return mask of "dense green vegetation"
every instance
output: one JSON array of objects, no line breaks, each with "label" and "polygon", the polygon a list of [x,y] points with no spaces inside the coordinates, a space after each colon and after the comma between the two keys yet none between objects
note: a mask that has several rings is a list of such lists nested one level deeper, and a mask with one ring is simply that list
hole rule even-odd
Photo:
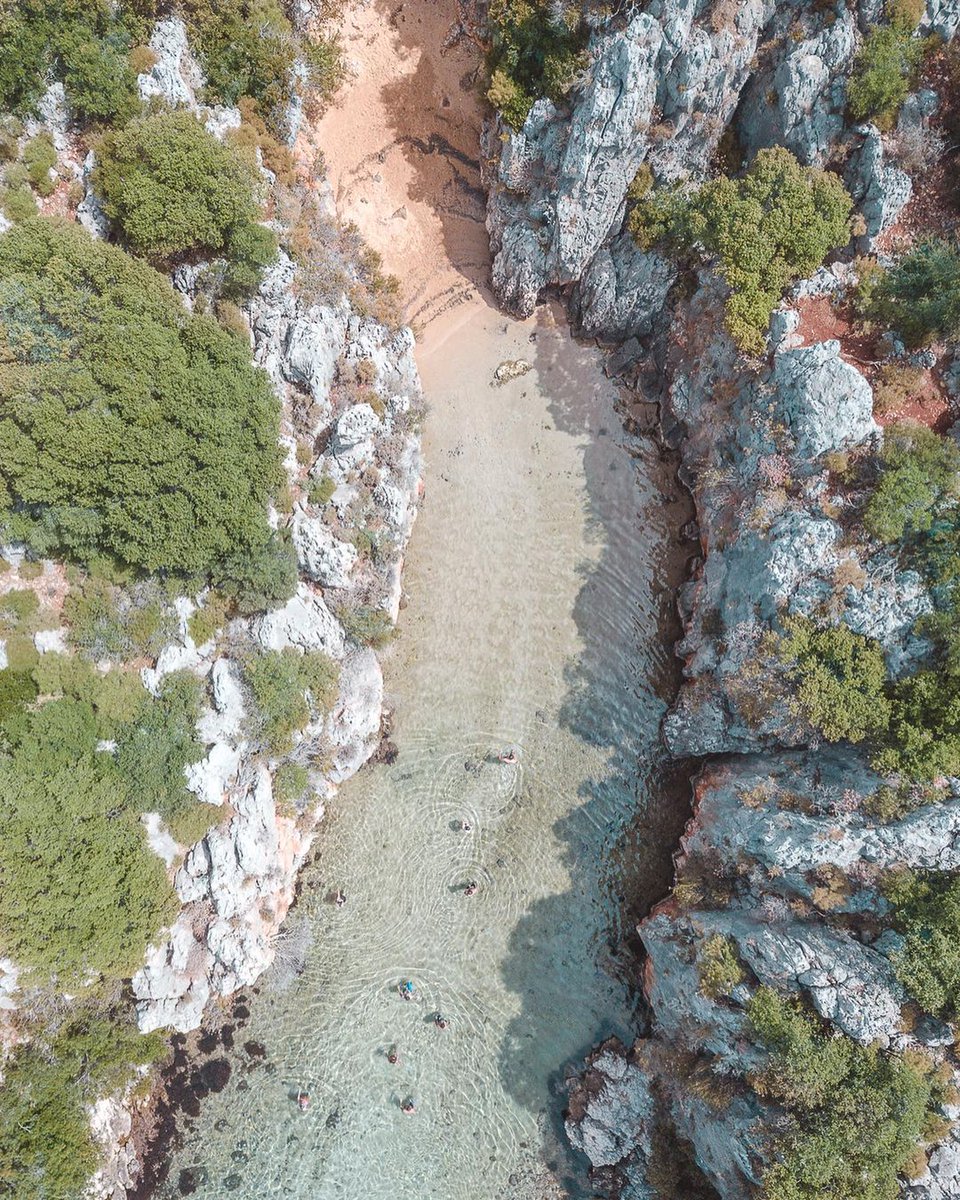
[{"label": "dense green vegetation", "polygon": [[664,238],[680,249],[697,247],[719,259],[720,269],[733,292],[726,306],[727,323],[734,340],[745,351],[761,353],[770,315],[788,285],[816,269],[831,250],[847,243],[852,203],[838,176],[830,172],[800,165],[786,148],[760,150],[742,179],[722,176],[703,185],[695,195],[685,198],[672,190],[641,191],[628,222],[637,242],[645,248]]},{"label": "dense green vegetation", "polygon": [[761,987],[750,1002],[749,1017],[754,1033],[771,1054],[770,1068],[754,1081],[757,1091],[782,1103],[791,1121],[781,1144],[779,1161],[766,1172],[762,1193],[769,1200],[893,1200],[898,1194],[897,1175],[914,1155],[928,1125],[938,1088],[926,1063],[860,1045],[845,1037],[821,1032],[816,1022],[791,1001]]},{"label": "dense green vegetation", "polygon": [[780,657],[788,665],[795,683],[797,701],[804,717],[830,741],[845,739],[855,743],[884,734],[890,722],[890,706],[885,694],[887,671],[882,649],[878,644],[854,633],[844,624],[821,626],[810,620],[796,617],[785,621],[786,635],[780,643]]},{"label": "dense green vegetation", "polygon": [[899,543],[912,536],[930,531],[937,515],[947,504],[955,506],[960,492],[960,450],[955,443],[920,425],[905,424],[887,429],[880,458],[880,477],[864,511],[864,524],[870,534],[886,542]]},{"label": "dense green vegetation", "polygon": [[340,84],[343,70],[337,41],[326,38],[307,39],[297,34],[277,0],[184,0],[180,7],[191,33],[191,40],[207,78],[207,99],[234,105],[245,95],[253,98],[271,130],[284,131],[295,82],[294,65],[301,61],[307,70],[301,85],[311,89],[322,99],[329,98]]},{"label": "dense green vegetation", "polygon": [[744,979],[744,972],[737,955],[735,944],[728,938],[721,935],[712,935],[699,946],[697,963],[701,989],[708,997],[716,998],[727,995]]},{"label": "dense green vegetation", "polygon": [[4,1085],[0,1090],[0,1194],[19,1200],[77,1200],[98,1162],[90,1136],[86,1107],[104,1093],[121,1088],[136,1066],[148,1065],[163,1055],[164,1043],[159,1034],[141,1036],[127,1018],[100,1006],[72,1013],[65,1022],[51,1030],[35,1029],[29,1044],[20,1047],[4,1068]]},{"label": "dense green vegetation", "polygon": [[[141,111],[136,89],[136,73],[148,66],[142,47],[161,8],[154,0],[130,0],[116,5],[103,0],[22,0],[0,5],[0,110],[26,115],[34,110],[50,77],[63,81],[69,102],[81,119],[102,123],[121,123]],[[294,86],[297,61],[305,66],[303,85],[322,98],[332,94],[343,75],[337,42],[324,38],[306,39],[295,32],[281,6],[273,0],[185,0],[173,6],[186,20],[194,47],[208,79],[207,100],[234,104],[242,96],[251,97],[272,129],[283,131]]]},{"label": "dense green vegetation", "polygon": [[911,86],[911,81],[924,51],[923,42],[912,36],[923,13],[923,6],[915,0],[893,0],[885,6],[890,24],[873,26],[855,59],[848,87],[848,101],[851,115],[858,121],[872,119],[881,129],[888,130],[892,127]]},{"label": "dense green vegetation", "polygon": [[560,11],[548,0],[492,0],[488,8],[491,42],[489,61],[491,76],[488,98],[510,127],[519,131],[534,100],[544,96],[559,104],[574,84],[578,71],[583,67],[587,33],[580,8],[575,6]]},{"label": "dense green vegetation", "polygon": [[216,576],[267,593],[282,579],[272,569],[275,541],[266,522],[267,499],[279,480],[278,405],[266,376],[251,366],[248,349],[209,318],[188,314],[165,278],[116,248],[94,241],[78,226],[36,218],[10,231],[0,242],[0,477],[8,532],[24,539],[40,554],[60,553],[86,563],[101,555],[140,570]]},{"label": "dense green vegetation", "polygon": [[244,664],[244,680],[254,703],[262,737],[271,753],[284,753],[291,748],[293,734],[304,727],[314,715],[324,712],[332,706],[337,694],[338,669],[336,663],[322,652],[301,654],[291,647],[280,651],[266,651],[249,657]]},{"label": "dense green vegetation", "polygon": [[223,253],[246,282],[255,283],[261,269],[276,255],[277,236],[257,222],[254,166],[231,143],[220,143],[191,113],[157,113],[135,120],[106,136],[101,142],[95,181],[106,211],[131,249],[161,264],[189,252]]},{"label": "dense green vegetation", "polygon": [[915,245],[877,284],[869,308],[869,315],[893,327],[912,345],[919,345],[938,338],[954,338],[960,335],[960,252],[955,243],[939,238],[930,238]]},{"label": "dense green vegetation", "polygon": [[[137,673],[117,669],[102,675],[84,658],[45,654],[31,672],[0,671],[0,709],[4,749],[0,773],[0,947],[43,979],[55,976],[60,986],[74,986],[100,976],[127,977],[141,961],[145,945],[177,909],[162,861],[147,847],[139,817],[143,811],[158,811],[176,832],[181,821],[195,827],[198,811],[209,826],[210,814],[185,788],[184,766],[203,756],[193,729],[200,701],[198,680],[184,673],[167,677],[156,700],[145,691]],[[115,743],[114,751],[99,748],[104,740]]]},{"label": "dense green vegetation", "polygon": [[960,1013],[960,876],[903,872],[889,880],[885,892],[894,907],[894,923],[905,939],[902,950],[895,954],[893,961],[899,978],[910,995],[929,1013],[954,1020]]},{"label": "dense green vegetation", "polygon": [[64,83],[69,102],[81,118],[100,122],[126,119],[138,109],[135,75],[130,62],[130,51],[149,36],[149,4],[125,3],[114,5],[101,0],[19,0],[0,6],[0,110],[25,115],[33,111],[51,75]]}]

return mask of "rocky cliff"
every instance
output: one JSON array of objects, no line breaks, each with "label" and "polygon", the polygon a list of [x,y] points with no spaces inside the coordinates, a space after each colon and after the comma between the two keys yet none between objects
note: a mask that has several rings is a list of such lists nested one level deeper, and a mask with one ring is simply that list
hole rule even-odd
[{"label": "rocky cliff", "polygon": [[[209,811],[209,832],[193,845],[178,844],[157,813],[143,817],[151,846],[167,865],[181,908],[131,980],[140,1030],[194,1031],[210,1001],[253,983],[274,959],[280,926],[293,900],[298,872],[309,855],[327,801],[381,746],[384,711],[383,674],[375,644],[384,645],[400,608],[403,557],[421,499],[420,423],[423,402],[410,329],[376,319],[358,299],[363,290],[349,246],[339,254],[327,288],[308,287],[301,268],[282,250],[242,309],[253,358],[268,373],[282,406],[281,438],[287,482],[284,511],[270,511],[272,527],[289,531],[301,573],[295,594],[285,605],[253,616],[237,616],[201,645],[193,639],[197,616],[217,601],[208,590],[176,600],[176,634],[141,672],[146,689],[156,695],[166,675],[185,669],[204,681],[207,700],[196,730],[206,754],[187,769],[187,787]],[[277,761],[258,738],[239,664],[253,651],[298,651],[322,651],[338,665],[338,693],[330,711],[295,734],[293,752],[284,759],[305,769],[308,786],[297,804],[276,795]],[[239,111],[200,104],[203,80],[179,18],[160,21],[150,42],[152,63],[138,79],[141,98],[192,110],[218,138],[241,124]],[[57,181],[73,180],[82,195],[74,215],[94,237],[109,237],[110,228],[92,184],[94,155],[85,153],[66,106],[61,84],[48,91],[38,119],[27,123],[22,139],[49,131],[57,151]],[[97,1195],[119,1197],[136,1182],[139,1166],[131,1137],[131,1101],[111,1096],[95,1105],[89,1116],[104,1162],[93,1184]],[[333,240],[339,225],[328,184],[302,170],[297,185]],[[173,271],[172,281],[189,308],[204,303],[206,263],[194,261]],[[3,959],[0,963],[0,1032],[19,1002],[17,966]],[[39,653],[66,653],[65,630],[35,636]],[[371,621],[381,638],[364,636],[349,618]],[[63,212],[63,189],[58,188],[44,210]],[[301,114],[296,98],[289,122],[293,142]],[[3,548],[15,570],[24,554],[18,547]]]},{"label": "rocky cliff", "polygon": [[[915,1013],[893,967],[902,942],[892,931],[882,881],[895,871],[957,871],[960,780],[939,780],[935,804],[919,795],[908,813],[880,819],[874,799],[885,783],[854,746],[828,746],[803,717],[772,647],[791,615],[838,623],[881,644],[892,679],[909,673],[930,649],[915,625],[934,603],[921,576],[850,520],[859,500],[838,479],[838,463],[875,452],[882,441],[870,380],[841,341],[810,329],[810,305],[841,298],[855,281],[854,254],[879,246],[912,194],[913,180],[896,148],[911,131],[924,132],[939,99],[929,88],[910,96],[890,134],[847,118],[846,79],[853,57],[882,11],[882,4],[701,3],[652,0],[639,13],[593,28],[587,66],[564,106],[541,98],[515,135],[493,121],[485,137],[494,287],[507,310],[526,315],[548,288],[562,288],[577,328],[616,346],[611,368],[631,381],[635,365],[657,365],[663,439],[682,452],[681,478],[696,501],[701,549],[682,594],[684,685],[663,729],[674,753],[703,760],[695,781],[695,812],[677,856],[675,889],[641,925],[650,1026],[632,1048],[609,1042],[596,1051],[570,1093],[567,1132],[609,1194],[628,1198],[717,1194],[725,1200],[757,1195],[782,1153],[787,1114],[775,1094],[757,1084],[771,1059],[750,1018],[751,1001],[762,988],[797,1000],[821,1025],[859,1045],[921,1056],[956,1080],[955,1032],[948,1023]],[[835,261],[795,287],[773,317],[763,359],[740,355],[724,327],[725,286],[710,264],[682,278],[668,254],[640,250],[625,228],[629,186],[644,163],[655,185],[698,184],[730,145],[743,154],[785,145],[802,163],[839,169],[858,210],[854,243]],[[936,1142],[898,1183],[902,1196],[938,1198],[960,1195],[960,1136],[947,1130],[959,1110],[941,1098]],[[960,22],[960,5],[928,3],[915,36],[953,37]],[[732,965],[723,986],[715,987],[708,968],[712,951]]]}]

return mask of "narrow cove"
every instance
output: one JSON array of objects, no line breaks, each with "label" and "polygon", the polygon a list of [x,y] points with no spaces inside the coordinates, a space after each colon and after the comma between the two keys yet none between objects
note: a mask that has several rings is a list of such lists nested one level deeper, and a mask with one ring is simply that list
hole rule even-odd
[{"label": "narrow cove", "polygon": [[[672,611],[680,560],[675,534],[687,513],[654,441],[626,434],[617,386],[603,376],[601,353],[570,338],[560,306],[547,306],[528,322],[507,319],[485,298],[475,193],[460,152],[415,154],[410,145],[456,144],[445,99],[465,64],[438,57],[444,5],[407,6],[407,41],[425,40],[408,83],[430,81],[435,104],[401,102],[403,86],[382,87],[364,62],[355,81],[393,104],[387,126],[400,155],[381,145],[372,170],[337,170],[345,145],[361,167],[377,148],[377,113],[347,95],[321,125],[336,125],[330,168],[340,206],[402,279],[412,254],[421,258],[410,307],[420,312],[418,361],[429,408],[424,427],[425,502],[409,548],[399,638],[384,663],[397,761],[369,767],[343,787],[326,816],[292,924],[309,943],[303,974],[279,989],[269,976],[249,999],[250,1019],[236,1037],[229,1082],[180,1123],[160,1196],[206,1196],[472,1200],[590,1196],[582,1166],[572,1161],[562,1138],[563,1072],[607,1035],[631,1039],[639,1024],[633,964],[611,955],[639,906],[664,891],[682,812],[661,757],[658,725],[675,686]],[[399,37],[371,7],[351,49],[374,56],[389,79],[383,46]],[[522,359],[532,369],[499,387],[493,382],[499,363]],[[412,197],[399,233],[383,214],[395,207],[395,185]],[[417,1000],[406,1004],[396,992],[404,978],[416,982]],[[516,766],[496,761],[506,745],[520,752]],[[475,134],[469,118],[458,130],[464,148]],[[306,1114],[295,1105],[301,1087],[312,1097]],[[422,259],[424,244],[440,249],[436,265]],[[348,896],[342,909],[329,902],[338,887]],[[432,240],[430,222],[439,213],[443,230]],[[417,1107],[408,1117],[399,1106],[409,1096]],[[442,1032],[432,1020],[439,1011],[450,1021]],[[403,120],[424,122],[415,137]],[[366,185],[382,192],[370,207]]]}]

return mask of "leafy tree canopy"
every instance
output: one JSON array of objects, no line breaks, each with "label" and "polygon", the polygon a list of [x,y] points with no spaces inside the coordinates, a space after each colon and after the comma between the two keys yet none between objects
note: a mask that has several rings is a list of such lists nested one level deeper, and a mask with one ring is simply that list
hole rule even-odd
[{"label": "leafy tree canopy", "polygon": [[822,627],[805,618],[789,618],[786,623],[787,634],[780,646],[781,659],[788,664],[796,682],[796,698],[803,715],[830,741],[847,740],[855,743],[884,734],[890,721],[890,706],[885,694],[887,672],[882,649],[879,644],[853,632],[844,624]]},{"label": "leafy tree canopy", "polygon": [[78,226],[37,218],[24,223],[0,238],[0,486],[11,532],[23,537],[41,553],[59,552],[85,562],[101,554],[140,570],[205,575],[224,568],[228,558],[241,563],[263,556],[273,539],[266,520],[267,501],[279,478],[278,404],[265,375],[251,366],[247,348],[209,318],[188,313],[166,280],[147,265],[91,238]]},{"label": "leafy tree canopy", "polygon": [[196,117],[186,112],[156,113],[135,120],[102,138],[95,180],[108,216],[116,223],[133,251],[161,262],[190,251],[222,252],[243,259],[257,214],[253,193],[255,180],[251,164],[234,145],[216,140]]},{"label": "leafy tree canopy", "polygon": [[770,1200],[894,1200],[898,1194],[897,1175],[917,1149],[935,1096],[935,1084],[924,1064],[858,1044],[846,1037],[825,1035],[795,1003],[766,988],[759,989],[751,1002],[748,1015],[755,1034],[771,1053],[770,1068],[754,1081],[758,1091],[784,1104],[791,1122],[781,1142],[779,1160],[765,1174],[763,1195]]}]

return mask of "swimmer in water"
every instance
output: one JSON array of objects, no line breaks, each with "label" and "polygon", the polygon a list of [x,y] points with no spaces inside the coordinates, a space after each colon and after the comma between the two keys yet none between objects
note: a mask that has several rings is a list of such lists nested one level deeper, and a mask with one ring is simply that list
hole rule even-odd
[{"label": "swimmer in water", "polygon": [[412,1097],[408,1097],[400,1102],[400,1110],[406,1115],[410,1115],[416,1112],[414,1101],[413,1101]]},{"label": "swimmer in water", "polygon": [[387,1060],[390,1065],[398,1065],[400,1061],[398,1050],[396,1045],[394,1044],[389,1049],[387,1053]]},{"label": "swimmer in water", "polygon": [[471,823],[466,819],[462,819],[460,823],[460,828],[462,832],[470,832],[472,828]]},{"label": "swimmer in water", "polygon": [[514,748],[508,748],[501,751],[498,756],[499,762],[505,765],[515,765],[518,761],[518,755]]},{"label": "swimmer in water", "polygon": [[449,1021],[438,1012],[434,1018],[434,1023],[439,1030],[446,1030],[449,1025]]},{"label": "swimmer in water", "polygon": [[470,881],[465,886],[462,893],[466,896],[472,896],[476,894],[478,890],[478,885],[476,881]]},{"label": "swimmer in water", "polygon": [[305,1112],[308,1110],[310,1103],[310,1097],[308,1093],[300,1089],[297,1096],[297,1104],[301,1112]]},{"label": "swimmer in water", "polygon": [[398,990],[402,998],[406,1000],[413,1000],[415,993],[415,986],[412,980],[404,980],[398,986]]},{"label": "swimmer in water", "polygon": [[335,905],[339,908],[346,904],[346,894],[342,889],[338,889],[335,896]]}]

